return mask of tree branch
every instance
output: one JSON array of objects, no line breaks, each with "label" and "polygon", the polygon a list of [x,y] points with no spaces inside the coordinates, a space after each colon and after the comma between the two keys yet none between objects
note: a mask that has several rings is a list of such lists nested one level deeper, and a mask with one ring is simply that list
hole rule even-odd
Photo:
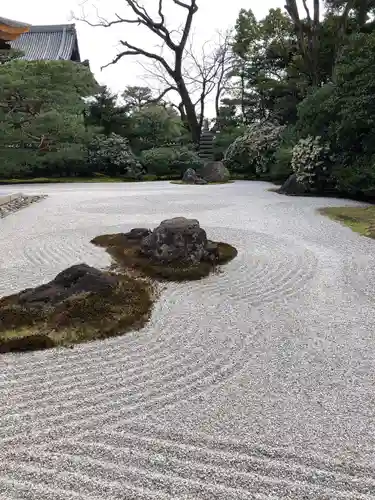
[{"label": "tree branch", "polygon": [[148,103],[152,103],[156,104],[156,103],[160,102],[160,101],[167,93],[171,91],[176,91],[178,94],[178,90],[177,87],[173,86],[169,86],[171,87],[168,87],[156,98],[149,101]]},{"label": "tree branch", "polygon": [[178,47],[179,51],[182,53],[185,48],[191,28],[192,24],[192,20],[194,15],[197,11],[198,7],[195,0],[191,0],[191,4],[188,5],[179,0],[173,0],[175,4],[187,9],[188,13],[179,46]]},{"label": "tree branch", "polygon": [[152,53],[138,47],[132,45],[125,41],[120,41],[121,44],[129,49],[120,53],[109,63],[101,67],[101,70],[109,66],[117,63],[122,57],[132,55],[140,55],[157,61],[161,63],[168,73],[173,77],[174,71],[163,57],[154,53]]}]

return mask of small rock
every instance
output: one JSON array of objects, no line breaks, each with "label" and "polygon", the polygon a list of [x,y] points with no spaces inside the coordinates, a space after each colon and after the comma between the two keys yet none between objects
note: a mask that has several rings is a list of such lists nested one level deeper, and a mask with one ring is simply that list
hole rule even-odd
[{"label": "small rock", "polygon": [[185,172],[182,180],[184,183],[195,184],[198,177],[195,170],[192,168],[188,168]]}]

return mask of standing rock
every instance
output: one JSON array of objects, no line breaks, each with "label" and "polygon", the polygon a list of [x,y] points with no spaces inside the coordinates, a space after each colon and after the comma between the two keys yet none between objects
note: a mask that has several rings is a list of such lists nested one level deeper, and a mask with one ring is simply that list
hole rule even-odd
[{"label": "standing rock", "polygon": [[191,168],[188,168],[184,173],[182,181],[185,183],[195,184],[198,178],[197,174],[195,170]]},{"label": "standing rock", "polygon": [[202,168],[200,172],[201,177],[208,182],[225,182],[229,181],[230,177],[229,171],[221,161],[212,161],[206,163]]},{"label": "standing rock", "polygon": [[296,174],[292,174],[279,189],[278,191],[280,194],[291,195],[303,195],[307,193],[307,190],[304,184],[300,182],[298,182]]},{"label": "standing rock", "polygon": [[192,264],[197,263],[206,258],[208,254],[207,249],[207,237],[206,233],[200,226],[199,222],[194,219],[187,219],[183,217],[178,217],[168,220],[164,220],[150,235],[143,239],[141,246],[141,252],[152,259],[164,263],[171,263],[175,261],[182,263]]}]

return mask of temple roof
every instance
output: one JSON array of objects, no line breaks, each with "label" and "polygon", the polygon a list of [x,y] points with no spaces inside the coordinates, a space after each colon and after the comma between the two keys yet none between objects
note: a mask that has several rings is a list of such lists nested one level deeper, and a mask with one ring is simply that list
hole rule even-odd
[{"label": "temple roof", "polygon": [[20,50],[25,54],[21,59],[32,60],[69,60],[80,61],[80,57],[75,26],[74,24],[67,24],[63,25],[31,26],[29,31],[20,35],[17,39],[10,42],[12,49]]},{"label": "temple roof", "polygon": [[26,23],[21,23],[23,22],[16,21],[3,17],[0,16],[0,24],[3,24],[10,27],[19,28],[30,27],[30,25]]}]

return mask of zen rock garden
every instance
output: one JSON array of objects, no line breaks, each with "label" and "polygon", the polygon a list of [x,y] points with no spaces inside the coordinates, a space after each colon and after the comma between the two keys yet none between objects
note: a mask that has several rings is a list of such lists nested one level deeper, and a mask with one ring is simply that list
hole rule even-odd
[{"label": "zen rock garden", "polygon": [[91,243],[106,249],[114,261],[111,270],[103,271],[84,264],[75,265],[61,272],[50,282],[0,299],[0,353],[44,349],[60,345],[66,346],[85,341],[123,334],[128,330],[142,327],[148,319],[156,296],[155,280],[183,281],[200,279],[215,271],[218,265],[228,262],[237,256],[237,251],[231,244],[208,240],[206,232],[196,220],[180,217],[163,221],[154,231],[143,228],[134,228],[130,232],[97,236]]}]

